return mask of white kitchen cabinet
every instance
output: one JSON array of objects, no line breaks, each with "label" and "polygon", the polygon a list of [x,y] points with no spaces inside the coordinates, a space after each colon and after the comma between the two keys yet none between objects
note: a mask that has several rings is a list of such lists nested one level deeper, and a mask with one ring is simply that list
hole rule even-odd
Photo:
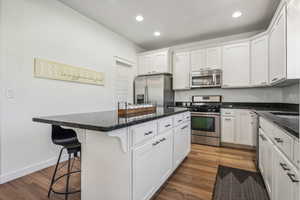
[{"label": "white kitchen cabinet", "polygon": [[173,89],[176,90],[189,89],[190,87],[190,56],[189,52],[183,52],[179,53],[175,53],[174,55],[173,68]]},{"label": "white kitchen cabinet", "polygon": [[229,109],[222,109],[222,121],[221,125],[222,129],[221,134],[221,141],[225,143],[240,144],[238,145],[256,146],[257,121],[257,117],[256,116],[252,111],[244,109],[237,109],[233,110]]},{"label": "white kitchen cabinet", "polygon": [[256,122],[256,118],[255,114],[251,111],[247,110],[238,110],[238,113],[236,119],[236,140],[235,142],[239,144],[251,146],[255,146],[256,142],[256,127],[257,129]]},{"label": "white kitchen cabinet", "polygon": [[188,154],[190,152],[191,148],[191,140],[190,123],[188,122],[189,123],[185,123],[175,128],[174,133],[174,168],[177,168],[178,166]]},{"label": "white kitchen cabinet", "polygon": [[221,47],[215,47],[211,48],[203,49],[192,51],[191,54],[191,67],[192,71],[207,70],[219,69],[221,68],[222,58],[221,51]]},{"label": "white kitchen cabinet", "polygon": [[251,86],[267,86],[269,81],[269,58],[268,39],[269,41],[268,35],[264,35],[251,41]]},{"label": "white kitchen cabinet", "polygon": [[250,87],[250,43],[248,42],[244,42],[242,43],[235,44],[224,46],[223,49],[223,87],[226,88]]},{"label": "white kitchen cabinet", "polygon": [[153,52],[149,52],[143,53],[138,56],[138,74],[141,75],[149,74],[164,73],[171,73],[170,53],[168,49],[166,49],[162,50]]},{"label": "white kitchen cabinet", "polygon": [[235,118],[233,117],[222,117],[222,127],[221,140],[222,142],[231,143],[235,143],[235,136],[236,132],[235,127],[236,127],[235,122]]},{"label": "white kitchen cabinet", "polygon": [[264,178],[266,187],[268,192],[270,196],[272,196],[273,188],[272,186],[273,182],[273,178],[274,174],[273,169],[273,154],[274,148],[270,139],[268,139],[268,138],[262,129],[260,129],[259,132],[259,167],[263,177]]},{"label": "white kitchen cabinet", "polygon": [[286,69],[286,11],[284,8],[282,11],[275,22],[275,23],[270,32],[270,83],[273,84],[281,81],[285,79],[287,74]]},{"label": "white kitchen cabinet", "polygon": [[214,48],[210,48],[206,49],[206,65],[208,69],[221,69],[222,65],[222,52],[221,47],[212,47]]},{"label": "white kitchen cabinet", "polygon": [[136,200],[148,200],[151,196],[155,190],[156,184],[156,180],[157,166],[156,159],[157,153],[154,146],[155,140],[154,140],[149,141],[149,142],[133,151],[133,199]]},{"label": "white kitchen cabinet", "polygon": [[191,69],[192,71],[196,71],[203,70],[205,67],[206,69],[206,51],[205,49],[201,49],[201,50],[192,51],[190,54],[191,58]]},{"label": "white kitchen cabinet", "polygon": [[275,154],[273,166],[274,165],[275,172],[273,173],[274,177],[274,183],[272,200],[298,200],[299,198],[299,174],[298,170],[294,168],[292,164],[286,158],[278,149],[275,149],[274,156]]},{"label": "white kitchen cabinet", "polygon": [[157,137],[157,141],[159,141],[159,143],[156,147],[156,151],[155,156],[156,154],[155,160],[156,168],[155,177],[156,188],[159,188],[167,179],[172,172],[173,168],[173,134],[172,130],[168,131],[168,132],[161,136]]}]

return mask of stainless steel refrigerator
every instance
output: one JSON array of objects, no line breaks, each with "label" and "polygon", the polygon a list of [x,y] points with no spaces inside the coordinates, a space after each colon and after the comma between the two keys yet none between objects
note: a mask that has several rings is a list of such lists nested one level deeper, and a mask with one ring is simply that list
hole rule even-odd
[{"label": "stainless steel refrigerator", "polygon": [[174,93],[172,89],[172,75],[168,74],[156,74],[154,75],[145,75],[137,76],[134,81],[134,100],[136,104],[150,103],[154,103],[158,105],[159,106],[165,106],[169,104],[174,102]]}]

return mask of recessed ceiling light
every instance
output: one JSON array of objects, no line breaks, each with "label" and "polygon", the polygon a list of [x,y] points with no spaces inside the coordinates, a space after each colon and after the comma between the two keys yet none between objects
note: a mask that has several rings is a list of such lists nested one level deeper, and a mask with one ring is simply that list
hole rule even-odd
[{"label": "recessed ceiling light", "polygon": [[242,12],[240,11],[235,11],[232,15],[233,18],[238,18],[242,16]]},{"label": "recessed ceiling light", "polygon": [[155,31],[154,34],[154,36],[158,37],[159,36],[162,34],[158,31]]},{"label": "recessed ceiling light", "polygon": [[136,17],[136,21],[141,22],[145,19],[144,18],[142,15],[137,15]]}]

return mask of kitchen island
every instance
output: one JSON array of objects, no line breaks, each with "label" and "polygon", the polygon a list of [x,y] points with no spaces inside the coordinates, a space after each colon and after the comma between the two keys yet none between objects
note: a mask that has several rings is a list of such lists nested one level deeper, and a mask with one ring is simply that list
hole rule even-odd
[{"label": "kitchen island", "polygon": [[73,128],[76,132],[81,143],[81,188],[82,192],[81,197],[82,200],[97,200],[101,199],[112,200],[149,200],[186,157],[190,151],[191,145],[190,112],[186,109],[182,108],[164,108],[158,107],[155,113],[124,118],[119,117],[117,111],[111,111],[44,117],[33,118],[32,121]]}]

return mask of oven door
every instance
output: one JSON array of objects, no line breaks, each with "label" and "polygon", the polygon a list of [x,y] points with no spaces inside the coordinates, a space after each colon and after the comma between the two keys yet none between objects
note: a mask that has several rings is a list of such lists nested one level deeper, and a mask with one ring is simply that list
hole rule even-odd
[{"label": "oven door", "polygon": [[216,113],[192,113],[191,119],[191,123],[192,133],[194,135],[204,136],[213,137],[220,137],[220,114]]}]

